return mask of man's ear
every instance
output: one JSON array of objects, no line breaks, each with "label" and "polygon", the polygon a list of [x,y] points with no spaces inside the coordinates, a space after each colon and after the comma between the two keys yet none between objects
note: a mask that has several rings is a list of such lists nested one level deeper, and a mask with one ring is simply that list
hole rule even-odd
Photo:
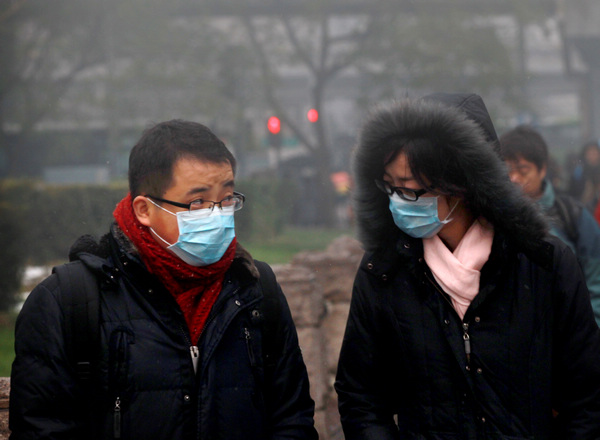
[{"label": "man's ear", "polygon": [[135,215],[140,223],[145,226],[151,226],[150,217],[150,211],[151,207],[149,206],[151,202],[147,198],[143,196],[139,195],[133,201],[133,210]]},{"label": "man's ear", "polygon": [[542,179],[546,178],[547,174],[547,165],[545,165],[541,168],[540,172]]}]

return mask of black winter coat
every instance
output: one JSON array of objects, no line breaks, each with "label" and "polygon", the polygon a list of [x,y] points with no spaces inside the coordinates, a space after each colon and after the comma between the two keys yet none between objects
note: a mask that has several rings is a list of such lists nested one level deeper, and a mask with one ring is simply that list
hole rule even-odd
[{"label": "black winter coat", "polygon": [[[502,238],[496,237],[490,259],[482,269],[480,292],[461,320],[423,261],[421,241],[402,236],[393,251],[366,253],[356,277],[348,323],[342,349],[336,384],[346,439],[434,439],[438,440],[497,439],[600,439],[600,331],[593,320],[590,302],[577,262],[570,250],[557,239],[547,246],[548,255],[538,255],[533,259],[513,248]],[[470,359],[466,355],[465,338],[470,342]]]},{"label": "black winter coat", "polygon": [[283,351],[274,368],[273,378],[265,377],[263,365],[260,317],[258,311],[262,296],[252,259],[237,257],[225,277],[223,288],[211,312],[198,344],[199,362],[195,375],[191,353],[193,347],[184,317],[174,299],[158,280],[147,272],[140,260],[111,237],[107,238],[110,250],[101,256],[84,253],[79,258],[105,282],[101,295],[101,344],[99,370],[90,395],[83,395],[64,345],[63,315],[59,305],[61,292],[54,274],[34,289],[26,301],[16,326],[16,358],[13,366],[10,402],[10,426],[13,439],[161,439],[228,439],[317,439],[313,423],[314,403],[310,397],[308,379],[289,309],[280,289],[282,334],[273,336],[284,339]]},{"label": "black winter coat", "polygon": [[[434,94],[419,100],[406,99],[375,111],[363,127],[353,158],[354,186],[353,197],[359,236],[367,252],[356,276],[348,321],[342,347],[335,386],[346,440],[388,440],[392,439],[437,440],[596,440],[600,439],[600,331],[594,320],[589,294],[575,256],[560,240],[547,237],[547,222],[537,207],[510,181],[503,160],[494,152],[498,145],[493,125],[481,98],[472,94]],[[479,291],[461,320],[423,258],[422,240],[409,237],[396,226],[390,212],[388,195],[378,190],[374,180],[383,178],[385,161],[400,145],[415,139],[428,139],[436,148],[427,148],[418,161],[431,187],[446,189],[440,193],[457,195],[473,215],[487,220],[494,227],[494,239],[489,259],[481,269]]]}]

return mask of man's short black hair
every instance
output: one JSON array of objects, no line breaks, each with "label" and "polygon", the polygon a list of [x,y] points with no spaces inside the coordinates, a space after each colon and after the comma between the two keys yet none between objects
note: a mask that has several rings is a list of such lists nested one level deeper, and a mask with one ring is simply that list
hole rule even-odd
[{"label": "man's short black hair", "polygon": [[522,157],[524,159],[535,164],[539,170],[545,167],[548,162],[548,148],[546,142],[539,132],[529,125],[520,125],[505,133],[499,138],[501,151],[503,159],[513,161],[517,160]]},{"label": "man's short black hair", "polygon": [[207,127],[199,123],[176,119],[158,123],[145,130],[136,145],[132,148],[129,158],[129,187],[132,199],[141,194],[152,194],[156,196],[162,196],[172,184],[174,164],[181,158],[192,158],[211,163],[230,163],[235,175],[236,161],[232,154],[221,140]]}]

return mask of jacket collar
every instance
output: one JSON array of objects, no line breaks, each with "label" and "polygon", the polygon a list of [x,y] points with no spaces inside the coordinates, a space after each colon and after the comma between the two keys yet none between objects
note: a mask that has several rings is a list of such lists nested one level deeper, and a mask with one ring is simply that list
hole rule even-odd
[{"label": "jacket collar", "polygon": [[[399,231],[390,242],[395,244],[366,253],[360,266],[369,273],[384,280],[390,279],[389,274],[395,273],[399,267],[404,267],[414,273],[419,265],[424,264],[422,240],[413,238]],[[518,246],[507,239],[505,235],[496,230],[489,260],[482,269],[482,280],[490,279],[498,268],[503,266],[509,259],[516,258],[521,251]],[[553,253],[553,245],[545,240],[538,248],[536,252],[526,252],[525,255],[535,263],[547,269],[552,269]]]},{"label": "jacket collar", "polygon": [[[70,260],[81,260],[93,271],[104,274],[108,277],[115,274],[115,269],[122,270],[126,267],[130,270],[147,272],[137,250],[133,244],[114,222],[110,233],[103,236],[98,242],[93,236],[87,235],[80,237],[72,246],[68,256]],[[251,254],[238,242],[234,259],[230,272],[234,272],[243,279],[248,278],[250,280],[259,278],[259,274]]]},{"label": "jacket collar", "polygon": [[551,209],[555,202],[555,198],[556,198],[554,189],[551,183],[546,178],[542,183],[542,187],[543,189],[541,197],[537,200],[538,204],[542,207],[545,212]]}]

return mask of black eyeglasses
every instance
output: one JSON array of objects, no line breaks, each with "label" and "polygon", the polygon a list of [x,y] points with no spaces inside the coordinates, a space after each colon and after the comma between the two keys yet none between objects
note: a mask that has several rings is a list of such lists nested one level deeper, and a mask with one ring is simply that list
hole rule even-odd
[{"label": "black eyeglasses", "polygon": [[187,204],[168,200],[158,197],[150,195],[143,195],[146,197],[181,208],[185,208],[191,211],[202,209],[207,209],[214,210],[215,205],[221,209],[229,207],[233,207],[234,211],[242,210],[245,200],[245,195],[234,191],[233,195],[226,197],[219,202],[200,199],[195,200]]},{"label": "black eyeglasses", "polygon": [[408,188],[402,187],[396,187],[392,186],[387,182],[383,180],[376,179],[375,183],[378,189],[388,195],[395,193],[404,200],[409,201],[417,201],[419,197],[428,192],[430,190],[424,189],[416,190]]}]

